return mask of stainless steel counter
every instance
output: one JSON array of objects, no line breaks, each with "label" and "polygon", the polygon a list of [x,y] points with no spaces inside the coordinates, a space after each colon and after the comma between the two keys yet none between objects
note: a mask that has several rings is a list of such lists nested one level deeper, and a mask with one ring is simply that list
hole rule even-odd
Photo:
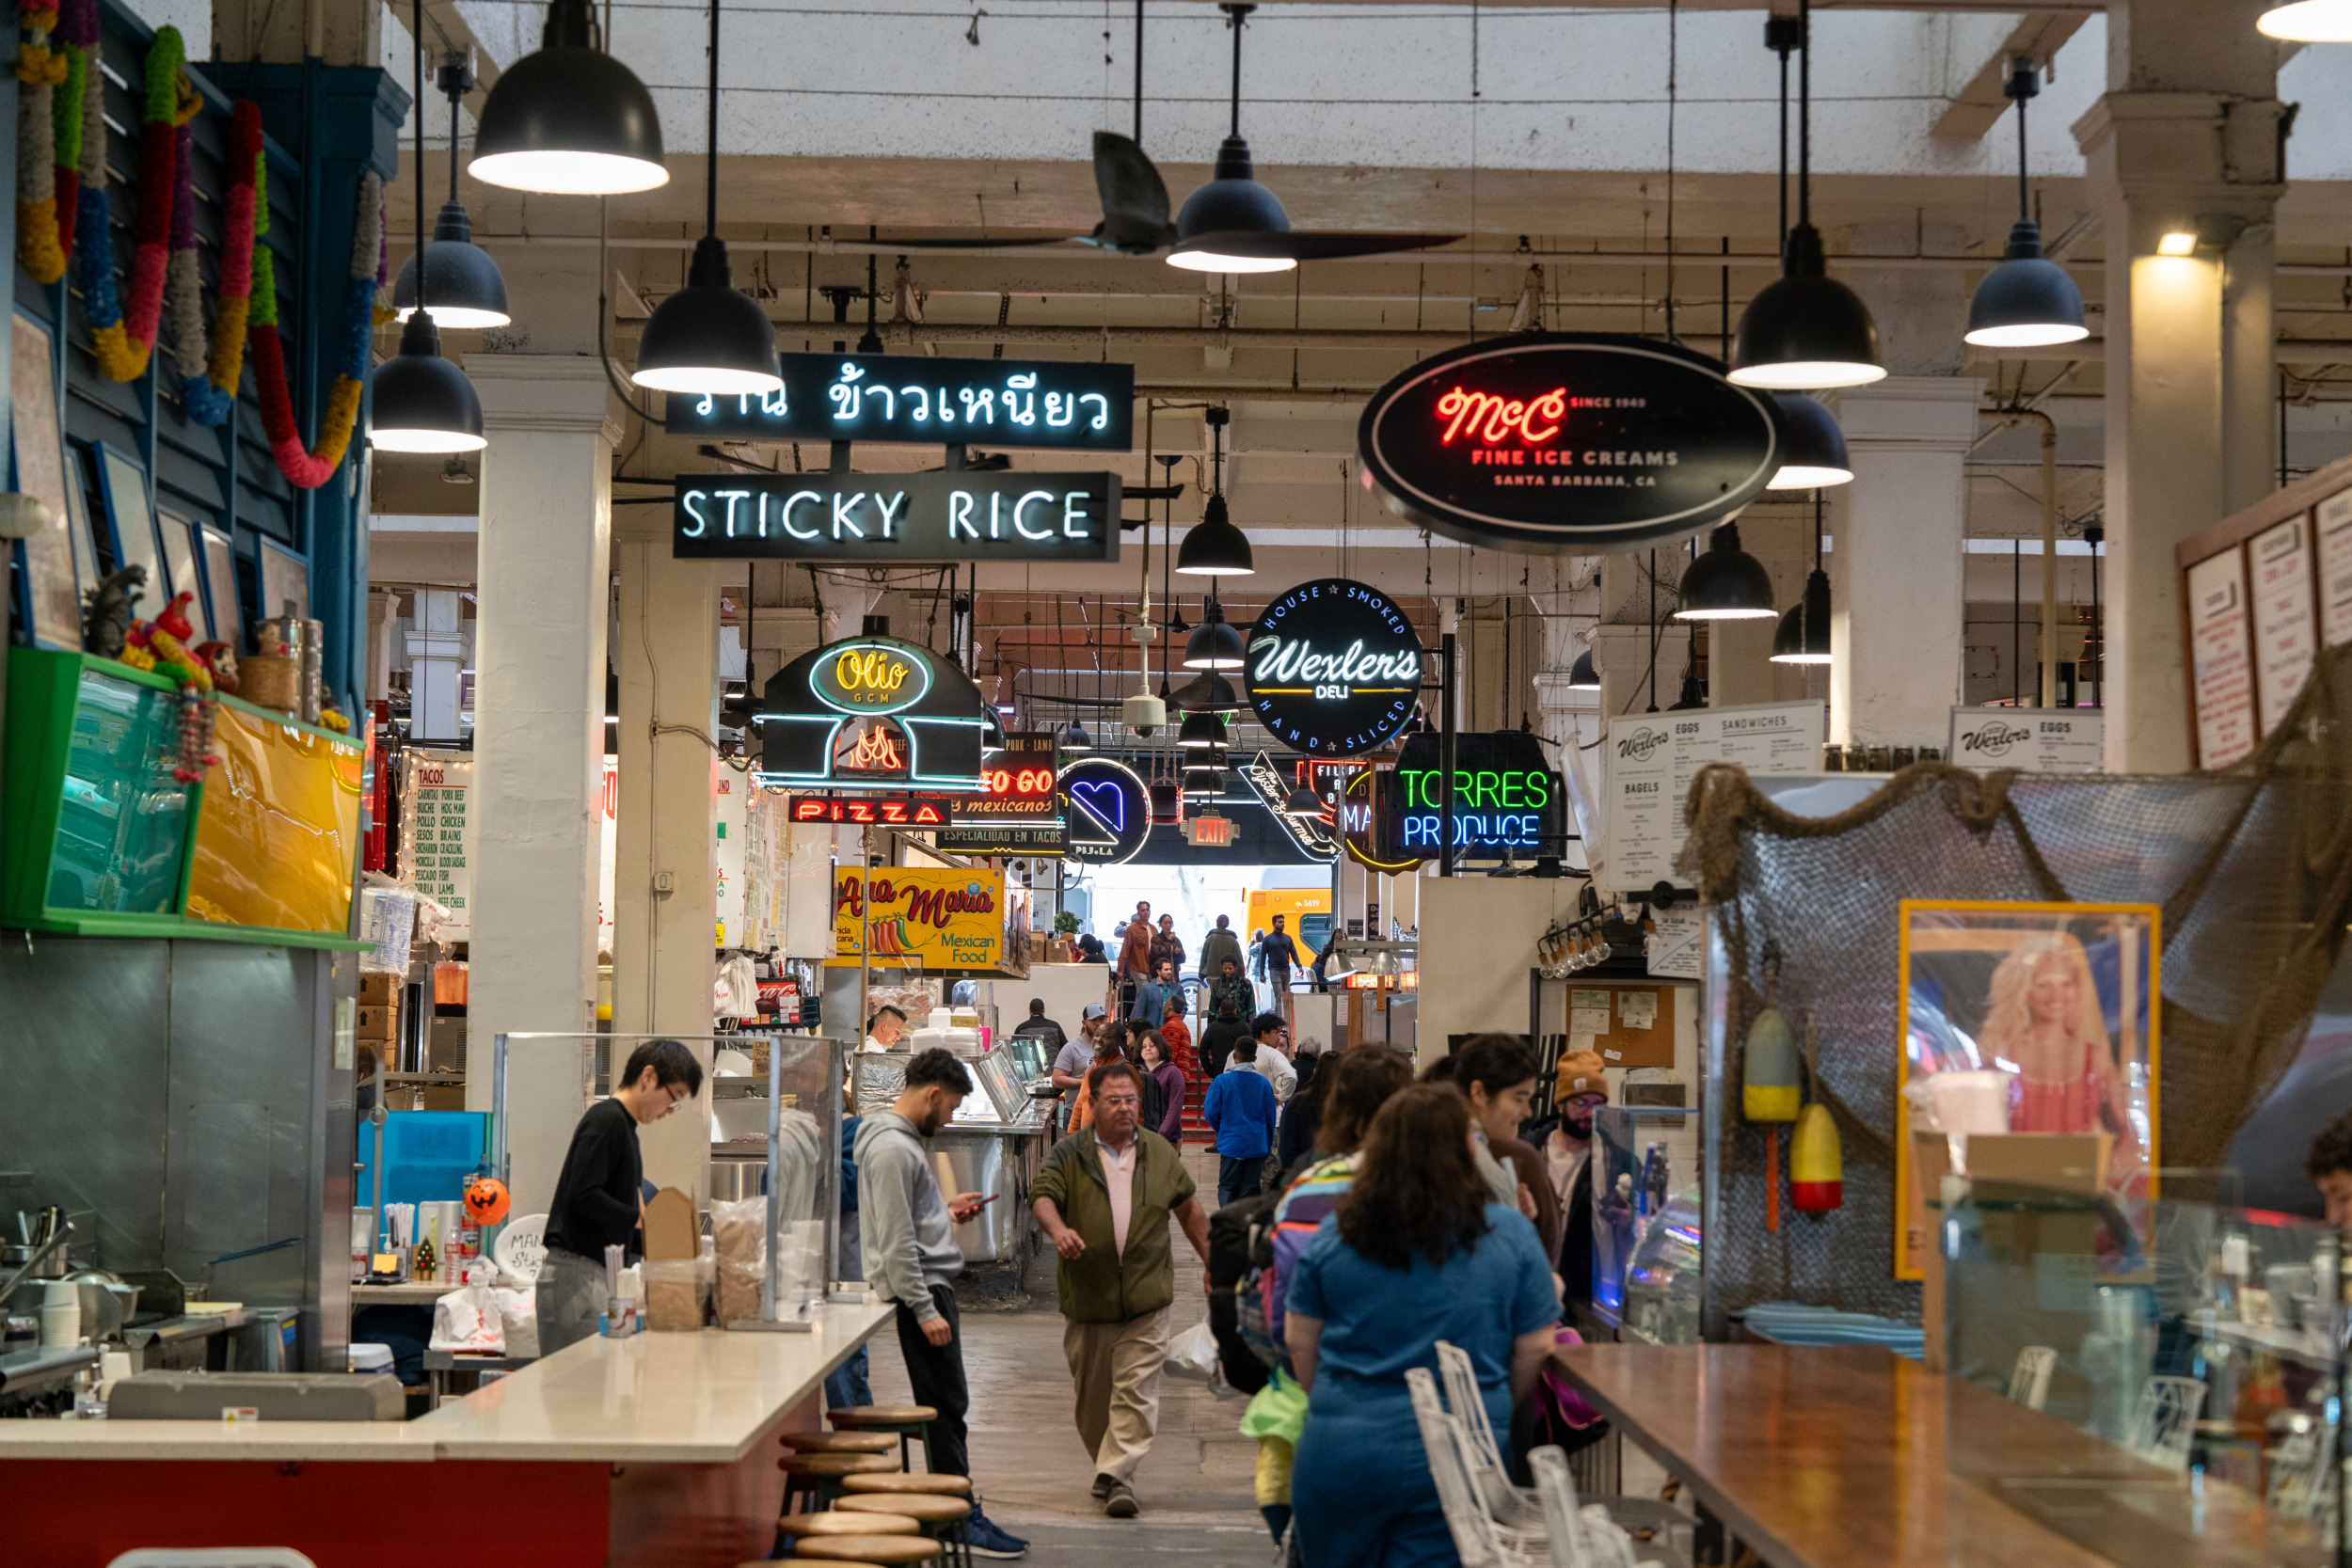
[{"label": "stainless steel counter", "polygon": [[1030,1209],[1030,1190],[1051,1141],[1050,1102],[1040,1101],[1029,1107],[1020,1120],[1012,1122],[958,1118],[934,1135],[931,1159],[935,1176],[946,1194],[976,1192],[993,1199],[973,1219],[956,1227],[955,1238],[968,1262],[1025,1262],[1037,1229]]}]

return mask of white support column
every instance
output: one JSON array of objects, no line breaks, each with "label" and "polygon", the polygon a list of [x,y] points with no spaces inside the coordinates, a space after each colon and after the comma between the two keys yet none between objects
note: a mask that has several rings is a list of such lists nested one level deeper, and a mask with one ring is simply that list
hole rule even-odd
[{"label": "white support column", "polygon": [[[1708,629],[1708,690],[1710,709],[1770,703],[1775,699],[1774,667],[1769,660],[1779,620],[1760,618],[1712,622]],[[1758,553],[1749,545],[1750,554]]]},{"label": "white support column", "polygon": [[[2188,766],[2186,681],[2174,545],[2269,493],[2275,483],[2274,209],[2284,188],[2278,152],[2277,46],[2254,28],[2265,0],[2129,0],[2109,11],[2109,91],[2074,128],[2087,161],[2088,187],[2102,214],[2106,257],[2106,518],[2108,545],[2106,685],[2107,766],[2111,770],[2176,771]],[[2192,255],[2163,256],[2158,244],[2172,232],[2200,236]]]},{"label": "white support column", "polygon": [[[482,398],[490,442],[481,478],[474,803],[475,863],[470,965],[469,1109],[490,1109],[492,1040],[498,1033],[593,1031],[595,1009],[612,455],[620,434],[601,369],[593,357],[473,355],[467,368]],[[545,1210],[580,1108],[577,1057],[521,1047],[509,1058],[506,1134],[517,1213]]]},{"label": "white support column", "polygon": [[421,741],[446,743],[461,738],[459,713],[465,656],[459,593],[453,589],[419,589],[414,595],[414,626],[407,640],[410,666],[411,738]]},{"label": "white support column", "polygon": [[1832,493],[1833,657],[1830,684],[1830,736],[1834,744],[1942,745],[1948,732],[1949,708],[1961,701],[1964,610],[1965,460],[1977,434],[1981,380],[1947,376],[1905,376],[1840,394],[1837,407],[1855,473],[1854,483]]},{"label": "white support column", "polygon": [[[717,908],[714,845],[716,757],[707,738],[716,735],[721,577],[729,563],[674,560],[665,509],[628,508],[613,523],[613,564],[619,586],[619,815],[616,826],[613,998],[613,1033],[707,1037],[712,1030]],[[701,1196],[707,1192],[707,1133],[698,1117],[680,1116],[648,1127],[640,1134],[647,1178]]]},{"label": "white support column", "polygon": [[371,702],[379,702],[389,698],[398,595],[394,590],[372,588],[369,593],[369,622],[365,699]]}]

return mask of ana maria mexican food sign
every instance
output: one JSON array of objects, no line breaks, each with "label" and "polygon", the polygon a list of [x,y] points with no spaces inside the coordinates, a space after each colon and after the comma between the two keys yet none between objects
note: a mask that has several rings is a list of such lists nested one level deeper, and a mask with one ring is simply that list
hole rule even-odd
[{"label": "ana maria mexican food sign", "polygon": [[1006,873],[935,867],[875,868],[869,872],[845,866],[836,876],[834,910],[835,936],[834,964],[854,964],[866,958],[878,965],[917,961],[926,971],[994,969],[1002,967],[1008,913]]}]

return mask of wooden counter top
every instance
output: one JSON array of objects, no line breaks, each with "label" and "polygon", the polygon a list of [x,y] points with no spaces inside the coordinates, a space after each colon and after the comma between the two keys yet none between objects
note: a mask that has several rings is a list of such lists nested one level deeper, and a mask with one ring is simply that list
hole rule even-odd
[{"label": "wooden counter top", "polygon": [[[2045,1416],[1878,1349],[1730,1345],[1660,1346],[1609,1344],[1563,1347],[1553,1360],[1594,1405],[1691,1489],[1724,1524],[1776,1568],[2090,1568],[2110,1560],[2044,1526],[1947,1466],[1952,1451],[1971,1474],[2043,1478],[2136,1497],[2180,1492],[2182,1480]],[[1947,1420],[1958,1412],[1957,1436],[1947,1435]]]},{"label": "wooden counter top", "polygon": [[589,1338],[413,1422],[0,1421],[0,1464],[11,1459],[412,1461],[452,1459],[731,1465],[819,1387],[824,1377],[893,1316],[886,1303],[819,1307],[812,1333],[640,1334],[626,1339]]}]

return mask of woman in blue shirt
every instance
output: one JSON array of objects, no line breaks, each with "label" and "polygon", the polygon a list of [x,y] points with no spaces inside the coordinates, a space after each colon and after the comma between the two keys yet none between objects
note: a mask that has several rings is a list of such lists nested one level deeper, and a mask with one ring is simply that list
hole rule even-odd
[{"label": "woman in blue shirt", "polygon": [[1407,1369],[1436,1367],[1435,1342],[1442,1338],[1467,1351],[1476,1369],[1493,1431],[1508,1433],[1512,1407],[1530,1392],[1550,1346],[1561,1308],[1548,1259],[1533,1225],[1516,1211],[1492,1201],[1471,1158],[1469,1103],[1451,1085],[1423,1085],[1399,1092],[1372,1119],[1354,1186],[1298,1259],[1287,1298],[1284,1334],[1298,1382],[1310,1391],[1310,1412],[1296,1451],[1291,1492],[1299,1541],[1307,1568],[1405,1568],[1458,1562],[1403,1379]]}]

